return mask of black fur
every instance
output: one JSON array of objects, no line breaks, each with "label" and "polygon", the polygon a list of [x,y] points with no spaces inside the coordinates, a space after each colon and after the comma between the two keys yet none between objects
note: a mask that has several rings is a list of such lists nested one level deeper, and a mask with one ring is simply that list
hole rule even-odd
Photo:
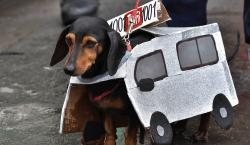
[{"label": "black fur", "polygon": [[53,55],[50,62],[50,65],[53,66],[59,62],[67,55],[68,51],[68,47],[65,40],[65,37],[68,33],[70,28],[69,26],[65,28],[62,32],[60,36],[56,45],[56,47],[54,51]]}]

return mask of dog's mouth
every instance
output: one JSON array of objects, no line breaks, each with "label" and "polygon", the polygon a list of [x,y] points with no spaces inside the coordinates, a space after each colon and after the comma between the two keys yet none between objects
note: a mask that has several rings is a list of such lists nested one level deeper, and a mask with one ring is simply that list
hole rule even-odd
[{"label": "dog's mouth", "polygon": [[83,73],[79,74],[81,76],[85,78],[90,78],[96,76],[99,72],[99,67],[94,61],[92,64],[87,67],[87,68]]},{"label": "dog's mouth", "polygon": [[91,61],[86,64],[88,65],[80,66],[75,65],[71,64],[68,64],[68,65],[64,67],[64,71],[67,75],[74,76],[78,76],[85,75],[83,74],[90,72],[88,71],[92,70],[93,66],[95,65],[95,61]]},{"label": "dog's mouth", "polygon": [[95,66],[95,60],[90,60],[83,66],[85,67],[79,68],[82,70],[80,74],[79,72],[79,75],[82,75],[88,71],[92,69],[93,66]]},{"label": "dog's mouth", "polygon": [[67,64],[64,68],[65,75],[66,74],[72,76],[80,76],[88,78],[96,76],[99,72],[101,67],[95,62],[97,61],[92,60],[87,62],[86,61],[85,65],[79,65]]}]

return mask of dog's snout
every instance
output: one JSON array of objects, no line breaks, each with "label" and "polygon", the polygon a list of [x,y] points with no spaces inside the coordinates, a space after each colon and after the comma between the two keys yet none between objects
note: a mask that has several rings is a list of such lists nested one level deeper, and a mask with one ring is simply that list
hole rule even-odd
[{"label": "dog's snout", "polygon": [[71,65],[67,65],[64,69],[64,72],[68,75],[73,75],[75,70],[75,68],[73,64],[69,64]]}]

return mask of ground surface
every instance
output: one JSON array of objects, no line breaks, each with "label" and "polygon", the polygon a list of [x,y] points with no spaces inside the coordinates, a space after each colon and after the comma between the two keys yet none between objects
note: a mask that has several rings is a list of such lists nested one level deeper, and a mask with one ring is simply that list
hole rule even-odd
[{"label": "ground surface", "polygon": [[[0,0],[0,103],[0,145],[75,145],[79,144],[79,134],[65,135],[58,135],[60,114],[68,79],[63,73],[60,64],[52,69],[48,67],[49,61],[58,36],[62,28],[60,18],[59,0]],[[250,84],[250,66],[248,61],[243,61],[238,54],[234,62],[230,65],[235,84],[240,101],[240,105],[235,108],[235,122],[233,127],[228,131],[220,130],[215,124],[213,119],[209,134],[210,138],[208,145],[246,145],[250,144],[250,92],[249,88]],[[242,35],[242,20],[243,0],[209,0],[208,9],[209,23],[216,22],[220,24],[227,53],[230,54],[236,42],[236,32],[240,31]],[[99,15],[104,18],[110,18],[119,14],[132,7],[130,0],[102,0],[99,11]],[[188,126],[187,134],[191,134],[197,129],[197,118],[191,120]],[[173,144],[180,145],[186,145],[193,144],[189,141],[182,138],[176,138]],[[241,43],[242,49],[244,45],[242,37]],[[240,53],[244,55],[244,50]]]}]

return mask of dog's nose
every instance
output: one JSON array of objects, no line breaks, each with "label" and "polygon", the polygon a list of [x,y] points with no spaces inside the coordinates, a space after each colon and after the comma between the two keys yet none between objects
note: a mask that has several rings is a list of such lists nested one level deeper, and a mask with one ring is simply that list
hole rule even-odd
[{"label": "dog's nose", "polygon": [[73,75],[74,73],[75,68],[74,65],[68,65],[64,68],[64,72],[68,75]]}]

